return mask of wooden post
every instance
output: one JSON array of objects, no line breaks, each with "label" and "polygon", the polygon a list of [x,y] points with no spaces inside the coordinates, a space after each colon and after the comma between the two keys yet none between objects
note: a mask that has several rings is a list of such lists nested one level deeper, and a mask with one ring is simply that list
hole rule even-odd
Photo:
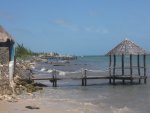
[{"label": "wooden post", "polygon": [[82,78],[82,86],[84,86],[84,78]]},{"label": "wooden post", "polygon": [[147,79],[146,76],[146,55],[144,54],[143,58],[144,62],[143,60],[144,64],[144,78],[145,76],[144,81],[145,85],[147,81],[145,80]]},{"label": "wooden post", "polygon": [[52,71],[52,75],[53,81],[52,79],[53,87],[55,87],[55,79],[54,74],[54,70]]},{"label": "wooden post", "polygon": [[109,75],[110,79],[109,77],[109,82],[111,85],[111,64],[112,62],[111,55],[109,55]]},{"label": "wooden post", "polygon": [[84,77],[84,70],[82,68],[82,86],[86,85],[85,84]]},{"label": "wooden post", "polygon": [[[124,54],[122,54],[122,76],[124,76]],[[122,79],[124,85],[125,81],[123,78],[123,81]]]},{"label": "wooden post", "polygon": [[133,74],[133,70],[132,67],[133,69],[132,60],[132,54],[130,54],[130,71],[131,81],[130,81],[132,85],[133,81],[132,74]]},{"label": "wooden post", "polygon": [[115,74],[116,66],[116,55],[114,55],[114,59],[113,68],[113,85],[115,85],[115,76],[116,72]]},{"label": "wooden post", "polygon": [[139,81],[139,85],[141,82],[141,78],[140,77],[141,73],[140,72],[140,55],[138,53],[137,60],[138,69]]},{"label": "wooden post", "polygon": [[87,70],[85,68],[84,73],[84,79],[85,83],[84,81],[85,85],[86,87],[87,85],[87,78],[86,80],[87,76]]},{"label": "wooden post", "polygon": [[55,87],[57,87],[57,80],[56,69],[55,72]]}]

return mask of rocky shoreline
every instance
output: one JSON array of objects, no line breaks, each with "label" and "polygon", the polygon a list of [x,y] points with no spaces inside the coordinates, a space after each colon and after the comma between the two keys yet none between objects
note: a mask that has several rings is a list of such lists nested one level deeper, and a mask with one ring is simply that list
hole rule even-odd
[{"label": "rocky shoreline", "polygon": [[14,84],[15,95],[13,94],[13,90],[11,86],[10,87],[10,82],[8,78],[4,79],[6,80],[2,79],[0,81],[0,100],[10,100],[14,98],[16,97],[14,96],[20,95],[25,91],[26,93],[30,93],[40,90],[42,90],[42,87],[39,87],[44,85],[36,83],[35,83],[29,78],[31,78],[33,73],[32,72],[32,68],[35,63],[32,62],[36,62],[36,59],[32,58],[29,59],[24,61],[22,60],[17,60],[16,63],[15,68],[14,72],[15,71],[13,80]]}]

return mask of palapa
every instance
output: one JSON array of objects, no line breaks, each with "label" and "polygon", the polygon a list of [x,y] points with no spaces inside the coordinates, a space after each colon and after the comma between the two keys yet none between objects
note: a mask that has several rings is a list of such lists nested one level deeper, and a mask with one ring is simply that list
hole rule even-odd
[{"label": "palapa", "polygon": [[139,55],[148,54],[146,50],[145,50],[139,46],[137,45],[133,42],[127,39],[124,40],[114,48],[107,53],[106,55],[123,55],[121,54],[127,55],[131,55],[129,54],[135,55]]},{"label": "palapa", "polygon": [[14,42],[14,41],[10,35],[10,34],[6,32],[4,28],[1,26],[0,27],[0,43],[11,42],[15,43]]}]

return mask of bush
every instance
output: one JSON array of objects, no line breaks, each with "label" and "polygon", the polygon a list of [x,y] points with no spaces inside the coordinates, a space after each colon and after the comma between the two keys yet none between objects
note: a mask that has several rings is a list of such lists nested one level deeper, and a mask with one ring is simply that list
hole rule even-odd
[{"label": "bush", "polygon": [[23,44],[17,44],[16,51],[16,57],[18,58],[22,58],[23,59],[33,55],[33,52],[29,49],[26,48],[26,46],[25,48]]}]

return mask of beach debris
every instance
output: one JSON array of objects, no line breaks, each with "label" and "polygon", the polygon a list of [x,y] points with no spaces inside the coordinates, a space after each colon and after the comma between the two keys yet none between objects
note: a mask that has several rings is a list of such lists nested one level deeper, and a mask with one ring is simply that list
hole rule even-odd
[{"label": "beach debris", "polygon": [[41,109],[39,107],[35,106],[26,106],[25,108],[33,110],[34,109]]},{"label": "beach debris", "polygon": [[12,95],[0,95],[0,100],[6,100],[8,102],[17,102],[17,98]]}]

